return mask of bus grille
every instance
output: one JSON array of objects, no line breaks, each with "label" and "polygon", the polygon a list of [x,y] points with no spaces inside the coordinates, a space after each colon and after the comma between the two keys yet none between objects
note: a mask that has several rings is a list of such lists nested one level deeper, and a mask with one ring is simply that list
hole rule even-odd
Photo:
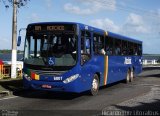
[{"label": "bus grille", "polygon": [[49,71],[35,70],[31,70],[31,72],[33,72],[39,75],[43,75],[54,76],[59,76],[65,73],[66,72],[68,71]]}]

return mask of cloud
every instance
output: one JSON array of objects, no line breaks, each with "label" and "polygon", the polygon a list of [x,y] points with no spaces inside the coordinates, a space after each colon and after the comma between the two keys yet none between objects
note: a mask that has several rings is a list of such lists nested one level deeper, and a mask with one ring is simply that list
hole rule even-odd
[{"label": "cloud", "polygon": [[53,5],[52,4],[52,0],[45,0],[45,2],[47,9],[51,9]]},{"label": "cloud", "polygon": [[93,25],[97,27],[105,30],[108,31],[116,32],[120,32],[120,27],[117,25],[111,20],[107,18],[103,19],[97,19],[90,21],[91,23],[91,25]]},{"label": "cloud", "polygon": [[[158,21],[157,18],[150,18],[142,17],[143,15],[142,16],[132,13],[130,13],[126,18],[123,23],[120,24],[122,25],[117,25],[114,21],[108,18],[99,19],[95,19],[90,21],[90,24],[96,27],[109,31],[123,35],[143,41],[144,53],[159,53],[159,49],[157,47],[159,43],[160,31],[160,17]],[[158,10],[157,9],[157,14],[158,14]],[[160,15],[158,15],[156,16],[160,16]]]},{"label": "cloud", "polygon": [[41,19],[38,14],[34,13],[32,13],[28,18],[29,22],[39,22]]},{"label": "cloud", "polygon": [[112,10],[112,11],[116,10],[116,1],[114,0],[78,0],[74,3],[76,3],[79,5],[70,4],[72,3],[67,3],[64,5],[64,9],[65,11],[79,15],[87,15],[96,13],[102,10]]},{"label": "cloud", "polygon": [[34,22],[38,22],[40,19],[38,15],[39,14],[33,13],[31,16],[32,21]]},{"label": "cloud", "polygon": [[130,23],[132,25],[139,26],[137,25],[142,25],[143,24],[143,20],[141,16],[133,13],[129,14],[129,16],[127,18],[127,19],[126,23]]},{"label": "cloud", "polygon": [[149,28],[145,22],[145,19],[142,18],[142,16],[132,13],[130,13],[125,22],[123,25],[122,29],[124,34],[125,33],[128,34],[126,33],[133,34],[142,34],[149,33],[150,29]]},{"label": "cloud", "polygon": [[143,20],[142,16],[132,13],[130,13],[122,25],[116,25],[115,22],[110,19],[107,18],[103,19],[97,19],[90,21],[92,25],[96,26],[97,27],[101,28],[108,31],[119,33],[129,36],[132,36],[145,34],[149,34],[151,33],[151,29],[152,25],[148,25],[148,23],[144,18]]},{"label": "cloud", "polygon": [[87,8],[89,9],[80,9],[80,7],[72,5],[71,3],[68,3],[64,5],[65,12],[66,11],[67,11],[71,13],[78,14],[78,15],[81,14],[85,15],[89,14],[93,14],[92,13],[91,9]]},{"label": "cloud", "polygon": [[151,29],[152,33],[156,33],[153,35],[157,35],[157,33],[160,37],[160,9],[155,10],[150,12],[154,15],[151,17],[151,15],[148,19],[148,22],[151,22],[151,26],[152,24]]}]

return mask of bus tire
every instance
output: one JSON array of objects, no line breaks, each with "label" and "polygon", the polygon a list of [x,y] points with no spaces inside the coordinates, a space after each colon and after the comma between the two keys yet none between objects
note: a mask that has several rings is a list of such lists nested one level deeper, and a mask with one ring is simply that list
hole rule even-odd
[{"label": "bus tire", "polygon": [[129,71],[128,69],[127,74],[125,82],[128,83],[130,82],[130,69]]},{"label": "bus tire", "polygon": [[130,82],[132,82],[134,77],[134,72],[132,68],[130,71]]},{"label": "bus tire", "polygon": [[100,83],[98,75],[96,73],[93,78],[92,85],[91,87],[90,94],[93,96],[97,95],[99,90],[99,81]]}]

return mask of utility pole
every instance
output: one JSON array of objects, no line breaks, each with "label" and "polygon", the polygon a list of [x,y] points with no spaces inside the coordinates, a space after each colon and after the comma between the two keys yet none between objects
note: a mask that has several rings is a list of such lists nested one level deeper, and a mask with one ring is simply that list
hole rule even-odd
[{"label": "utility pole", "polygon": [[11,78],[16,78],[17,76],[16,68],[17,56],[17,2],[18,4],[17,0],[13,0],[13,12],[12,27],[12,56],[11,71]]}]

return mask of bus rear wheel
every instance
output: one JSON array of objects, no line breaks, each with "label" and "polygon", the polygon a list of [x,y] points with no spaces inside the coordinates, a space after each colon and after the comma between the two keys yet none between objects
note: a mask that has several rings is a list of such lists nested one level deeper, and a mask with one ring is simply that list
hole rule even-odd
[{"label": "bus rear wheel", "polygon": [[97,74],[95,74],[93,78],[92,84],[91,88],[90,93],[92,96],[97,95],[99,90],[99,78]]},{"label": "bus rear wheel", "polygon": [[132,68],[130,71],[130,82],[132,82],[134,77],[134,70]]},{"label": "bus rear wheel", "polygon": [[128,70],[125,82],[128,83],[130,82],[130,71]]},{"label": "bus rear wheel", "polygon": [[127,83],[132,82],[134,77],[134,73],[133,69],[129,69],[127,73],[126,79],[125,82]]}]

